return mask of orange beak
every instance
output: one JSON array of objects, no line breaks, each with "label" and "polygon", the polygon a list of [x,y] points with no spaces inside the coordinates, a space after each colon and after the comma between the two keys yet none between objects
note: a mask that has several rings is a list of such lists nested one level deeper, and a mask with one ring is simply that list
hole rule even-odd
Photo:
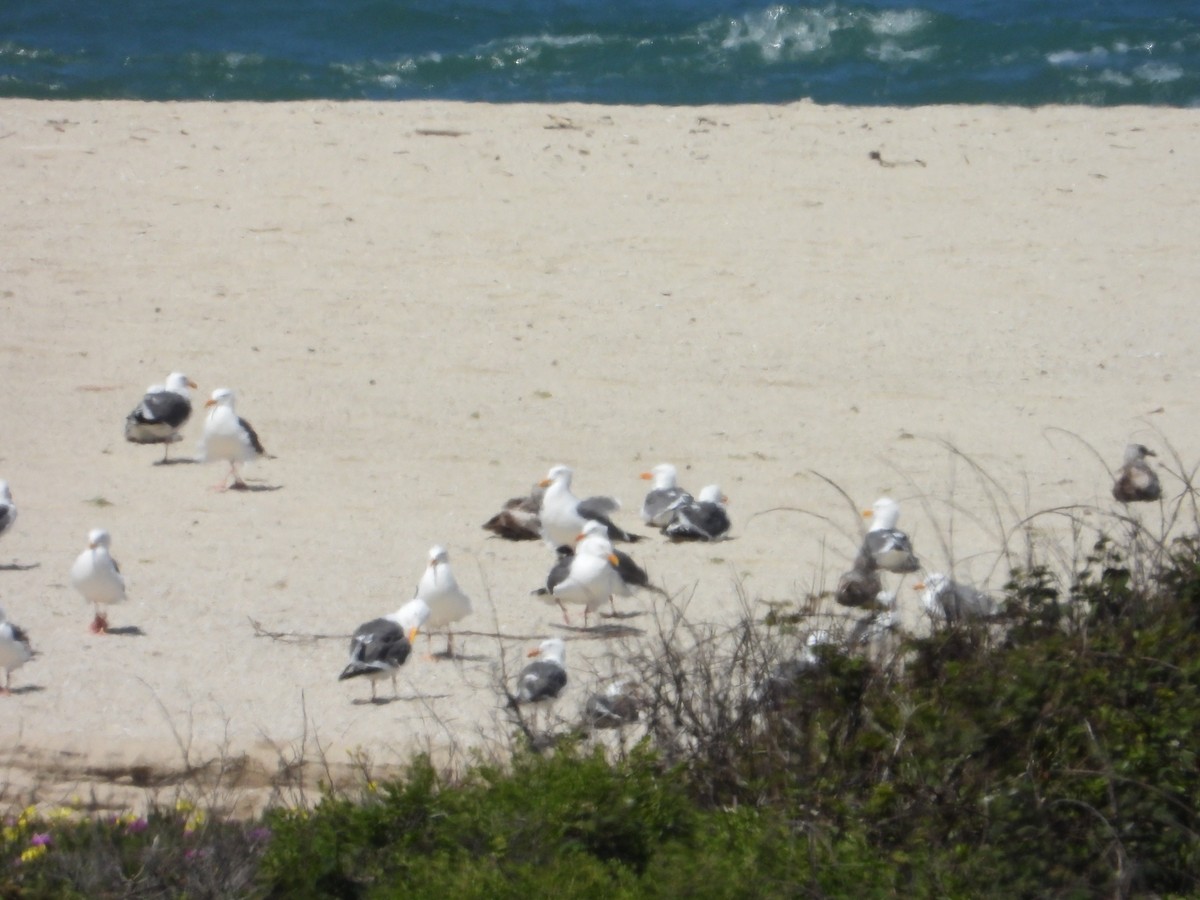
[{"label": "orange beak", "polygon": [[531,658],[540,655],[540,648],[535,648],[527,652],[527,657]]},{"label": "orange beak", "polygon": [[642,472],[639,477],[644,480],[653,480],[653,474],[649,472]]},{"label": "orange beak", "polygon": [[861,514],[865,518],[869,518],[874,515],[874,511],[871,509],[866,509],[868,510],[863,510]]},{"label": "orange beak", "polygon": [[915,583],[911,586],[913,590],[917,591],[924,590],[926,587],[925,583],[920,581]]},{"label": "orange beak", "polygon": [[418,627],[414,627],[409,630],[408,636],[408,640],[410,644],[414,642],[417,636],[419,631]]},{"label": "orange beak", "polygon": [[187,386],[192,389],[196,389],[199,387],[196,383],[189,379],[187,382]]},{"label": "orange beak", "polygon": [[607,558],[610,563],[614,568],[618,568],[620,564],[618,557],[614,554],[610,554]]},{"label": "orange beak", "polygon": [[552,479],[548,478],[545,478],[538,482],[539,487],[546,488],[552,484]]},{"label": "orange beak", "polygon": [[210,407],[216,405],[216,401],[211,398],[205,402],[204,407]]}]

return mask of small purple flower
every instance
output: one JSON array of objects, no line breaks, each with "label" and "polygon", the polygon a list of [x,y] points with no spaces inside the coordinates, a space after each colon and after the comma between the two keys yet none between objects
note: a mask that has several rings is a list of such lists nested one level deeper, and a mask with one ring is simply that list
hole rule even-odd
[{"label": "small purple flower", "polygon": [[30,846],[49,846],[52,842],[51,834],[47,832],[48,833],[36,833],[32,835],[30,842]]},{"label": "small purple flower", "polygon": [[266,827],[255,827],[248,832],[248,838],[251,843],[259,843],[268,841],[272,836],[272,830]]},{"label": "small purple flower", "polygon": [[140,817],[127,823],[125,832],[133,834],[140,833],[148,828],[148,822],[144,817]]},{"label": "small purple flower", "polygon": [[190,849],[185,852],[185,859],[189,860],[189,861],[206,858],[209,854],[209,850],[204,848],[193,848],[195,849]]}]

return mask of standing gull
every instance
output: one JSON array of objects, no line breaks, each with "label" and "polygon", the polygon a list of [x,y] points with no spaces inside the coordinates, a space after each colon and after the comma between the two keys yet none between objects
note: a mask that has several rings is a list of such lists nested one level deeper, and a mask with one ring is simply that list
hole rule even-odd
[{"label": "standing gull", "polygon": [[17,519],[17,508],[14,502],[9,484],[6,480],[0,480],[0,537],[11,529]]},{"label": "standing gull", "polygon": [[412,599],[393,614],[366,622],[356,629],[350,643],[348,663],[339,676],[339,681],[362,676],[368,678],[371,688],[370,702],[376,702],[376,681],[385,676],[391,676],[394,697],[397,696],[396,677],[398,670],[410,656],[413,642],[420,628],[430,618],[430,609],[421,599]]},{"label": "standing gull", "polygon": [[[592,541],[595,555],[609,555],[613,559],[620,584],[614,594],[626,597],[631,597],[635,588],[645,588],[666,598],[666,591],[650,583],[648,573],[626,553],[613,546],[602,523],[591,521],[584,524],[579,541]],[[580,552],[580,546],[577,542],[576,553]],[[615,604],[612,613],[616,615]]]},{"label": "standing gull", "polygon": [[20,667],[32,657],[33,651],[28,636],[24,630],[8,620],[3,610],[0,608],[0,667],[5,670],[5,682],[0,695],[11,696],[11,672]]},{"label": "standing gull", "polygon": [[253,427],[235,413],[235,396],[233,390],[221,388],[214,391],[205,405],[210,408],[204,428],[202,443],[202,457],[205,461],[222,460],[229,462],[232,485],[225,479],[215,486],[216,490],[225,491],[231,486],[236,489],[247,488],[238,471],[238,463],[252,461],[266,453]]},{"label": "standing gull", "polygon": [[643,520],[648,525],[662,529],[673,519],[673,507],[682,500],[691,500],[691,495],[677,484],[677,471],[675,466],[668,463],[662,463],[655,466],[648,472],[642,473],[640,478],[654,482],[651,489],[645,496],[641,512]]},{"label": "standing gull", "polygon": [[95,605],[95,617],[89,628],[93,633],[102,634],[108,631],[107,613],[100,607],[123,602],[126,598],[124,579],[109,550],[111,539],[107,530],[97,528],[88,533],[88,546],[76,559],[70,568],[70,579],[72,586],[87,600]]},{"label": "standing gull", "polygon": [[956,582],[943,573],[936,572],[927,574],[924,580],[913,585],[913,589],[922,592],[922,605],[936,622],[953,624],[960,622],[985,620],[996,616],[999,608],[997,602],[989,595],[969,585]]},{"label": "standing gull", "polygon": [[1112,489],[1113,498],[1123,503],[1153,501],[1161,498],[1161,486],[1157,475],[1146,461],[1146,457],[1157,456],[1154,452],[1141,444],[1131,443],[1126,447],[1122,466],[1119,470]]},{"label": "standing gull", "polygon": [[674,540],[691,540],[714,541],[723,538],[730,529],[731,524],[725,505],[729,500],[723,494],[719,485],[713,484],[703,488],[696,499],[688,498],[678,501],[670,511],[672,517],[662,530],[664,535]]},{"label": "standing gull", "polygon": [[197,385],[180,372],[173,372],[167,377],[165,385],[156,385],[149,388],[140,403],[128,416],[125,423],[125,436],[127,441],[140,444],[150,444],[163,443],[164,455],[159,464],[167,464],[169,448],[172,443],[182,440],[179,431],[191,415],[192,407],[189,388],[195,389]]},{"label": "standing gull", "polygon": [[450,567],[448,551],[444,546],[436,545],[429,550],[429,561],[417,588],[416,598],[425,602],[430,611],[425,627],[431,640],[431,630],[446,628],[448,641],[444,657],[453,659],[453,634],[449,626],[472,613],[472,605],[468,596],[461,590]]},{"label": "standing gull", "polygon": [[864,516],[872,516],[872,524],[865,538],[861,552],[867,554],[875,567],[897,574],[909,573],[919,570],[920,564],[913,552],[909,537],[895,527],[900,512],[898,503],[890,498],[881,496],[873,505],[872,509],[864,512]]},{"label": "standing gull", "polygon": [[563,612],[564,622],[571,624],[565,603],[584,606],[584,620],[586,628],[589,614],[611,598],[614,593],[620,593],[626,590],[618,570],[619,560],[612,551],[612,545],[605,536],[596,541],[580,534],[580,539],[572,553],[568,545],[562,545],[558,551],[558,557],[547,578],[546,586],[532,592],[548,603],[557,604]]},{"label": "standing gull", "polygon": [[545,489],[540,510],[540,516],[543,539],[553,547],[571,545],[587,520],[595,520],[604,524],[611,539],[632,542],[640,540],[641,536],[626,532],[611,521],[608,516],[619,508],[619,503],[610,497],[592,497],[582,500],[575,496],[571,490],[573,471],[569,466],[559,465],[550,469],[546,478],[539,483]]}]

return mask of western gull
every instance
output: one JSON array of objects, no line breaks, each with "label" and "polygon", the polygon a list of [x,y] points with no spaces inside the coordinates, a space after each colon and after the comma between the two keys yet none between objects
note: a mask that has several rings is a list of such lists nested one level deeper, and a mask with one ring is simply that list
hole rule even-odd
[{"label": "western gull", "polygon": [[921,592],[923,606],[936,622],[951,623],[985,620],[997,616],[1000,606],[991,596],[969,585],[957,582],[943,573],[935,572],[927,574],[924,580],[913,585],[913,589]]},{"label": "western gull", "polygon": [[1113,497],[1123,503],[1153,501],[1161,498],[1161,486],[1157,475],[1145,459],[1158,454],[1141,444],[1131,443],[1125,449],[1123,463],[1117,474],[1112,490]]},{"label": "western gull", "polygon": [[397,696],[396,677],[398,670],[410,656],[413,642],[419,630],[430,617],[430,610],[423,600],[414,597],[393,614],[366,622],[355,630],[349,648],[349,661],[339,676],[339,681],[357,677],[367,677],[371,687],[370,703],[376,702],[376,681],[385,676],[391,676],[394,697]]},{"label": "western gull", "polygon": [[235,394],[231,389],[221,388],[214,391],[205,406],[210,408],[203,432],[201,455],[204,461],[224,460],[229,463],[233,484],[229,484],[227,478],[215,486],[216,490],[225,491],[231,486],[236,489],[247,488],[238,471],[238,463],[252,461],[266,453],[253,427],[235,413]]},{"label": "western gull", "polygon": [[897,574],[916,572],[921,566],[913,551],[909,537],[895,527],[900,511],[898,502],[890,498],[881,496],[873,505],[871,510],[864,511],[863,515],[872,517],[872,524],[864,540],[862,551],[869,555],[875,567]]},{"label": "western gull", "polygon": [[12,528],[17,518],[17,508],[14,502],[9,484],[6,480],[0,480],[0,536],[2,536]]},{"label": "western gull", "polygon": [[592,497],[581,500],[571,492],[573,469],[564,465],[558,465],[550,469],[546,478],[539,483],[545,489],[539,513],[541,521],[543,539],[554,548],[573,543],[586,521],[595,520],[604,524],[611,539],[632,542],[641,540],[642,536],[628,533],[613,523],[608,516],[620,508],[620,504],[611,497]]},{"label": "western gull", "polygon": [[876,599],[876,610],[857,622],[851,632],[848,642],[850,646],[865,646],[871,649],[879,648],[887,638],[895,632],[899,624],[896,614],[896,596],[893,592],[881,591]]},{"label": "western gull", "polygon": [[540,539],[542,530],[539,514],[544,489],[537,483],[528,496],[512,498],[506,502],[500,511],[483,524],[483,528],[504,539],[516,541]]},{"label": "western gull", "polygon": [[19,668],[32,658],[33,650],[27,633],[20,627],[9,621],[4,611],[0,608],[0,668],[5,669],[5,683],[0,695],[11,695],[11,675],[14,670]]},{"label": "western gull", "polygon": [[556,637],[541,641],[539,647],[527,653],[529,657],[539,657],[521,670],[516,683],[516,693],[510,697],[509,705],[513,707],[526,704],[547,704],[558,696],[567,683],[567,674],[565,668],[565,643]]},{"label": "western gull", "polygon": [[453,634],[450,626],[473,612],[471,601],[458,585],[450,565],[448,551],[444,546],[436,545],[429,550],[429,560],[418,585],[416,598],[425,602],[430,612],[424,627],[431,640],[433,630],[446,629],[448,640],[444,657],[453,658]]},{"label": "western gull", "polygon": [[834,600],[841,605],[854,608],[873,607],[882,588],[882,582],[872,556],[863,548],[855,559],[850,570],[841,576],[834,593]]},{"label": "western gull", "polygon": [[725,507],[729,499],[723,494],[719,485],[711,484],[703,488],[696,499],[688,498],[679,500],[671,509],[672,518],[662,529],[663,534],[675,541],[690,540],[714,541],[722,539],[730,529],[731,523]]},{"label": "western gull", "polygon": [[691,496],[687,491],[677,485],[677,471],[675,466],[668,463],[662,463],[655,466],[648,472],[641,473],[641,479],[652,480],[653,486],[644,499],[641,512],[644,523],[661,529],[671,522],[673,515],[673,507],[680,501],[686,499],[690,500]]},{"label": "western gull", "polygon": [[826,629],[816,629],[808,635],[799,655],[782,661],[773,667],[764,679],[753,687],[749,698],[752,703],[759,704],[771,709],[777,709],[796,699],[802,682],[815,673],[825,664],[827,650],[821,649],[833,646],[835,641]]},{"label": "western gull", "polygon": [[124,578],[110,552],[111,537],[108,531],[99,528],[89,531],[87,548],[79,554],[70,569],[70,580],[72,585],[88,602],[92,602],[95,608],[95,617],[89,628],[93,633],[102,634],[108,631],[107,613],[100,608],[123,602],[126,598]]},{"label": "western gull", "polygon": [[192,406],[189,388],[193,389],[198,386],[182,373],[174,372],[167,377],[165,385],[157,385],[150,387],[137,407],[127,416],[125,424],[125,439],[136,444],[164,444],[164,455],[159,464],[167,463],[170,444],[183,439],[179,432],[191,415]]},{"label": "western gull", "polygon": [[545,587],[531,592],[549,604],[557,604],[562,611],[565,623],[571,624],[565,604],[583,605],[585,626],[589,615],[613,595],[627,590],[618,571],[619,561],[606,537],[599,540],[589,539],[581,533],[574,549],[565,544],[557,549],[558,556],[547,577]]},{"label": "western gull", "polygon": [[[666,598],[666,591],[650,583],[648,573],[626,553],[614,547],[603,524],[595,521],[587,521],[579,537],[580,541],[594,540],[594,552],[598,555],[609,554],[616,559],[614,564],[620,581],[619,589],[613,593],[625,597],[633,596],[633,589],[645,588]],[[579,553],[579,545],[577,541],[576,552]],[[614,604],[612,612],[616,613]]]},{"label": "western gull", "polygon": [[638,685],[624,679],[619,679],[610,684],[605,690],[592,694],[586,701],[584,711],[584,724],[591,729],[603,729],[618,728],[639,720],[642,699]]}]

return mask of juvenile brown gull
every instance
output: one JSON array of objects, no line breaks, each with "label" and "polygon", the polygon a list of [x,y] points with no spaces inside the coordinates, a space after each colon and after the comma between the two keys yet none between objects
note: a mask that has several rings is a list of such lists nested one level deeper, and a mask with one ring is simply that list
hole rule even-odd
[{"label": "juvenile brown gull", "polygon": [[1126,447],[1122,466],[1118,472],[1112,490],[1113,497],[1123,503],[1153,501],[1161,498],[1161,486],[1157,475],[1145,459],[1157,455],[1142,444],[1131,443]]}]

